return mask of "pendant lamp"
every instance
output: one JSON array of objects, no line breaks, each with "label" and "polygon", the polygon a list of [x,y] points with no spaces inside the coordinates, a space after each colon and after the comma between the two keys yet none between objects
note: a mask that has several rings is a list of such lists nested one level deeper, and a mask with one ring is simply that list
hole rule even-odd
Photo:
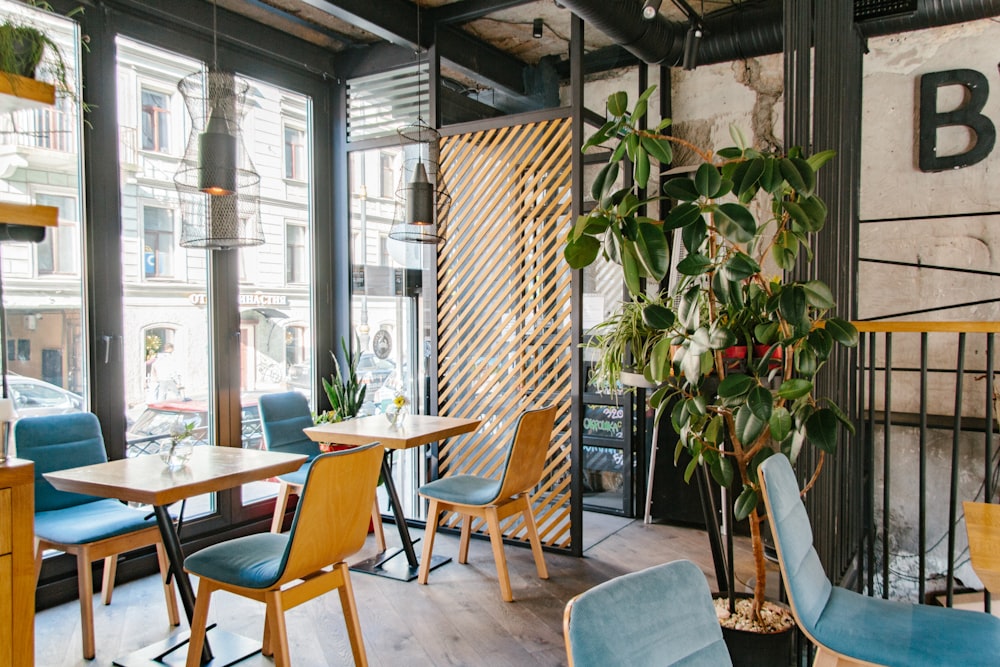
[{"label": "pendant lamp", "polygon": [[[237,79],[234,73],[218,70],[216,54],[212,67],[206,72],[195,72],[183,78],[177,85],[193,123],[183,160],[174,176],[174,181],[181,203],[182,216],[181,247],[221,249],[260,245],[264,243],[259,200],[259,177],[242,142],[240,123],[245,112],[245,100],[250,85]],[[213,49],[217,54],[216,6],[213,1]]]},{"label": "pendant lamp", "polygon": [[[439,169],[438,152],[440,133],[423,120],[421,88],[428,77],[429,63],[420,63],[420,9],[417,5],[417,121],[397,129],[405,164],[400,176],[406,182],[397,191],[396,215],[388,236],[392,239],[410,243],[437,244],[444,242],[443,227],[451,202],[451,198],[444,186]],[[428,80],[428,99],[430,94]]]}]

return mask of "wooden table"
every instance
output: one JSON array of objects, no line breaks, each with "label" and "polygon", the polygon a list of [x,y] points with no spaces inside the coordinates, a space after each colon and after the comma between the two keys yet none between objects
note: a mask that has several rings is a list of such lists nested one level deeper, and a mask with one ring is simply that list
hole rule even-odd
[{"label": "wooden table", "polygon": [[[392,560],[400,551],[389,554],[383,553],[351,566],[351,569],[409,582],[418,576],[419,562],[406,523],[391,472],[389,457],[391,450],[404,450],[477,430],[481,420],[414,414],[407,416],[402,426],[392,427],[384,415],[376,415],[339,422],[322,424],[303,429],[307,436],[316,442],[343,445],[357,446],[378,441],[386,450],[382,463],[382,474],[406,559],[405,565]],[[451,558],[432,556],[431,570],[447,562]]]},{"label": "wooden table", "polygon": [[[183,568],[184,557],[177,531],[167,509],[169,505],[186,498],[229,488],[253,481],[295,471],[307,460],[307,456],[227,447],[197,446],[186,466],[175,470],[168,469],[158,456],[148,455],[58,471],[45,474],[46,479],[59,490],[86,494],[152,505],[179,593],[190,625],[193,615],[195,598],[190,580]],[[260,643],[213,627],[210,636],[215,647],[214,653],[207,640],[201,663],[210,663],[215,667],[233,664],[259,651]],[[145,667],[172,664],[183,657],[173,652],[187,644],[189,634],[185,632],[116,660],[114,664],[123,667]]]}]

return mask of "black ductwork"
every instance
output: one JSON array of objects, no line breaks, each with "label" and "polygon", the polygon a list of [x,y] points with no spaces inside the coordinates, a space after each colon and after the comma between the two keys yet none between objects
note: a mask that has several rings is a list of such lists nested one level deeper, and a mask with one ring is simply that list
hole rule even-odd
[{"label": "black ductwork", "polygon": [[[676,66],[682,63],[684,39],[689,27],[688,22],[672,22],[660,14],[653,20],[644,20],[641,15],[642,0],[559,0],[562,4],[582,18],[589,27],[598,29],[624,48],[646,63]],[[748,1],[703,16],[704,33],[698,54],[698,64],[717,63],[783,52],[783,0],[765,0],[761,2]],[[880,18],[857,24],[864,37],[885,35],[957,23],[1000,15],[1000,0],[920,0],[917,11],[907,15]]]}]

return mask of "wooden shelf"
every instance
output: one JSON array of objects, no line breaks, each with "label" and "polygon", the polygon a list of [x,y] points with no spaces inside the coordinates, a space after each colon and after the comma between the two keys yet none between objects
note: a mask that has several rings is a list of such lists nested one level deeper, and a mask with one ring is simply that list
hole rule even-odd
[{"label": "wooden shelf", "polygon": [[55,90],[54,86],[40,81],[5,72],[0,72],[0,111],[4,113],[27,108],[39,108],[45,106],[52,106],[55,102]]},{"label": "wooden shelf", "polygon": [[53,206],[18,204],[14,203],[0,202],[0,223],[14,223],[22,225],[41,226],[57,226],[59,209]]}]

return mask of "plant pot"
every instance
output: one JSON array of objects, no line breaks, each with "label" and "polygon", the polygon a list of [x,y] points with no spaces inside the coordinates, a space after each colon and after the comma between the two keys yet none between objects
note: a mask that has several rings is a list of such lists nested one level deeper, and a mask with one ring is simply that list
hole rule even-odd
[{"label": "plant pot", "polygon": [[[787,629],[778,632],[765,633],[722,627],[723,636],[730,654],[734,667],[786,667],[793,664],[796,625],[792,623]],[[739,593],[735,596],[739,599],[748,599],[753,596]],[[783,608],[787,610],[786,606],[779,603],[771,603]]]},{"label": "plant pot", "polygon": [[747,345],[733,346],[723,349],[721,354],[726,373],[746,373],[746,362],[748,351]]},{"label": "plant pot", "polygon": [[[769,359],[769,367],[772,368],[779,367],[783,359],[783,348],[777,346],[771,353]],[[753,349],[754,359],[761,359],[768,355],[768,351],[771,349],[771,345],[759,344],[754,344]]]},{"label": "plant pot", "polygon": [[12,74],[34,79],[37,67],[41,60],[45,45],[38,30],[29,27],[5,25],[0,28],[4,32],[3,41],[9,45],[11,56]]},{"label": "plant pot", "polygon": [[643,374],[639,372],[629,371],[622,370],[620,374],[620,380],[623,385],[639,388],[648,389],[654,389],[657,385],[647,380]]}]

